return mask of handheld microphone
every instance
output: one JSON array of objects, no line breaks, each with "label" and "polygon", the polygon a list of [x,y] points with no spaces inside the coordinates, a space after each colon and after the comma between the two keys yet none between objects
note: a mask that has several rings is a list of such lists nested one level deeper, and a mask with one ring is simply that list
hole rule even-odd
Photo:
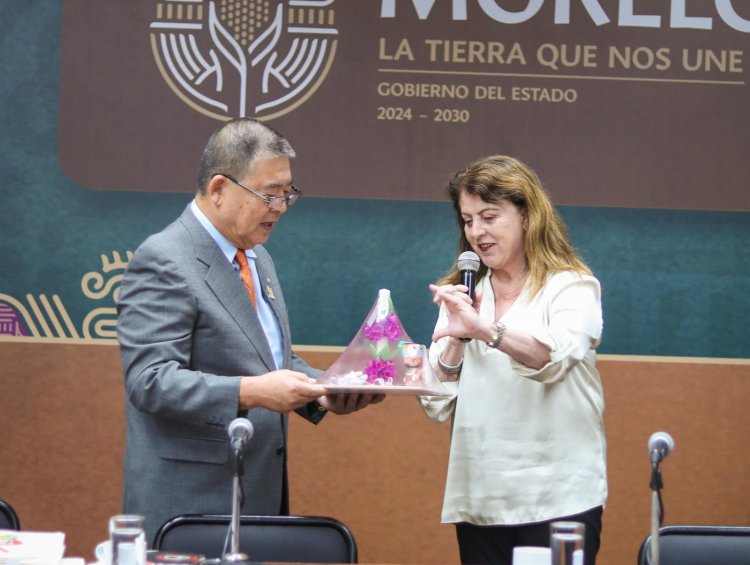
[{"label": "handheld microphone", "polygon": [[654,466],[656,466],[673,451],[675,446],[673,438],[668,433],[659,431],[651,435],[648,442],[648,449],[651,461]]},{"label": "handheld microphone", "polygon": [[465,251],[458,256],[457,264],[460,276],[460,283],[468,288],[468,294],[472,301],[474,301],[476,284],[476,277],[480,264],[480,260],[477,254],[471,251]]},{"label": "handheld microphone", "polygon": [[246,448],[247,444],[252,437],[254,432],[253,424],[247,418],[236,418],[228,425],[228,434],[232,448],[241,453]]}]

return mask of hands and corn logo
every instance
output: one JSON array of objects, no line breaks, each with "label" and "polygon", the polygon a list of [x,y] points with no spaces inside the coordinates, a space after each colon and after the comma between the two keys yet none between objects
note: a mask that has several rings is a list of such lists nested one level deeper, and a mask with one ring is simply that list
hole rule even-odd
[{"label": "hands and corn logo", "polygon": [[154,60],[165,82],[183,102],[198,112],[217,120],[248,116],[269,120],[282,116],[303,104],[323,83],[334,61],[338,39],[332,0],[293,0],[283,1],[255,0],[158,0],[154,2],[155,18],[150,24],[150,41]]}]

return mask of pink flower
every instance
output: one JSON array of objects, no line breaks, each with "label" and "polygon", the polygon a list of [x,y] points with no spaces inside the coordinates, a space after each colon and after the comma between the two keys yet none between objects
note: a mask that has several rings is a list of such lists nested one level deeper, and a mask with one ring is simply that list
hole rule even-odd
[{"label": "pink flower", "polygon": [[392,361],[386,361],[378,359],[372,359],[364,369],[364,372],[367,376],[367,382],[371,384],[375,382],[378,379],[388,380],[392,381],[395,376],[395,363]]},{"label": "pink flower", "polygon": [[385,337],[391,341],[397,341],[402,331],[401,326],[397,317],[395,314],[391,314],[386,318],[385,322],[373,324],[364,328],[364,336],[370,341],[377,341]]},{"label": "pink flower", "polygon": [[383,378],[387,380],[391,380],[395,377],[396,373],[395,364],[393,361],[384,361],[382,366],[378,374]]},{"label": "pink flower", "polygon": [[393,314],[390,314],[387,318],[385,324],[384,332],[388,339],[392,341],[396,341],[401,333],[401,327],[397,317]]},{"label": "pink flower", "polygon": [[384,328],[382,323],[376,323],[370,326],[365,326],[364,331],[365,336],[367,340],[373,341],[377,341],[382,338],[384,333]]}]

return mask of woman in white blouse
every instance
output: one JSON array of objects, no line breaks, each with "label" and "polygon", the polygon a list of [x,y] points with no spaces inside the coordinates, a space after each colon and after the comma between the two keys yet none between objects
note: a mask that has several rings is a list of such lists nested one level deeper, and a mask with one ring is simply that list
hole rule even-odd
[{"label": "woman in white blouse", "polygon": [[582,522],[586,525],[585,564],[594,564],[599,545],[607,489],[603,391],[595,362],[595,349],[601,340],[602,318],[599,283],[569,242],[565,225],[553,207],[537,176],[525,164],[506,156],[492,156],[473,163],[450,179],[447,187],[461,226],[459,251],[474,251],[481,260],[474,303],[465,292],[457,267],[431,289],[440,311],[430,350],[431,365],[452,394],[448,397],[421,397],[425,413],[438,423],[452,419],[452,437],[442,516],[443,523],[455,523],[461,560],[465,564],[510,564],[514,546],[550,546],[549,522],[564,519]]}]

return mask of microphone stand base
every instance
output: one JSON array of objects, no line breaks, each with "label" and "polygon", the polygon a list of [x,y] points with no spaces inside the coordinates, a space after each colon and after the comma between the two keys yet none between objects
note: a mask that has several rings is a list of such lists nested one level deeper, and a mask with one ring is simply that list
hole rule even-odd
[{"label": "microphone stand base", "polygon": [[250,560],[247,554],[239,552],[240,553],[229,553],[224,555],[221,560],[221,564],[243,564],[250,563]]}]

